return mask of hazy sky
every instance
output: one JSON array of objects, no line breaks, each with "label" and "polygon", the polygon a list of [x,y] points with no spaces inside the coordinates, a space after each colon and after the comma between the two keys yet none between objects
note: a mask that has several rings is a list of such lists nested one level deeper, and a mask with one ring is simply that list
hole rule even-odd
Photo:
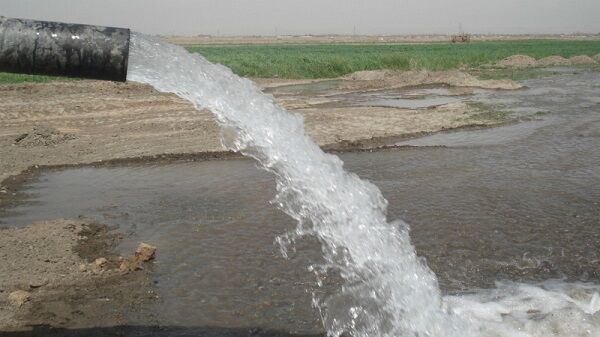
[{"label": "hazy sky", "polygon": [[0,0],[0,15],[6,16],[127,27],[150,34],[164,34],[195,35],[199,34],[224,35],[329,34],[352,34],[355,28],[358,34],[398,34],[455,33],[461,25],[465,31],[476,33],[568,33],[577,32],[600,33],[600,0],[340,0],[94,0]]}]

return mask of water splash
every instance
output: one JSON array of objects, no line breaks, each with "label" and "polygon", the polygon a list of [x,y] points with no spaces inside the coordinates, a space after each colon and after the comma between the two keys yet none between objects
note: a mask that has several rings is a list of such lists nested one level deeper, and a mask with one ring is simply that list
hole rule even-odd
[{"label": "water splash", "polygon": [[[277,191],[274,203],[299,223],[294,234],[280,239],[282,243],[293,240],[295,236],[313,235],[321,241],[326,264],[314,268],[316,274],[334,269],[344,280],[344,286],[336,296],[315,300],[329,335],[336,336],[347,333],[357,337],[368,336],[462,336],[530,336],[520,324],[522,316],[536,310],[522,313],[522,307],[511,308],[511,297],[506,295],[502,304],[499,295],[511,293],[499,286],[499,294],[483,292],[477,295],[443,298],[433,273],[416,253],[410,241],[408,226],[403,222],[388,223],[386,217],[387,202],[375,186],[343,170],[343,162],[335,156],[326,154],[306,135],[301,116],[289,113],[277,106],[273,97],[262,93],[251,81],[239,77],[223,66],[210,63],[199,55],[188,53],[185,49],[136,34],[132,34],[128,80],[149,84],[160,91],[174,93],[191,102],[199,109],[208,108],[214,113],[222,128],[222,143],[228,148],[254,158],[276,177]],[[598,311],[597,304],[591,304],[587,310],[562,297],[560,308],[579,314],[585,320]],[[591,302],[599,300],[590,297],[598,288],[585,288],[583,302],[589,297]],[[511,284],[519,301],[524,302],[523,289]],[[591,325],[586,331],[598,332],[598,325]],[[516,318],[502,328],[509,316]],[[534,321],[525,319],[527,324]]]}]

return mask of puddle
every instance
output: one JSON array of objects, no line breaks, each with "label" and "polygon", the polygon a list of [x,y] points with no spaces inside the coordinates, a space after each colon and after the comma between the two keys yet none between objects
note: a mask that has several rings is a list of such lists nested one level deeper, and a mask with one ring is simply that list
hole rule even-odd
[{"label": "puddle", "polygon": [[278,96],[297,96],[320,95],[326,95],[330,94],[335,93],[338,87],[342,80],[325,80],[323,81],[313,82],[311,83],[297,84],[281,86],[270,88],[265,89],[264,92],[272,94]]},{"label": "puddle", "polygon": [[461,101],[479,101],[497,107],[507,107],[520,116],[528,116],[546,112],[545,106],[549,103],[560,104],[577,94],[579,100],[570,99],[570,104],[577,108],[589,108],[600,104],[600,95],[598,95],[598,72],[558,67],[560,68],[548,68],[553,74],[537,79],[522,81],[530,89],[515,91],[501,91],[472,88],[450,87],[443,85],[435,86],[403,88],[394,90],[385,90],[344,93],[337,89],[343,80],[331,80],[295,85],[290,85],[267,89],[266,92],[274,94],[284,101],[299,102],[303,106],[308,102],[308,106],[328,108],[359,107],[382,107],[412,109],[425,109]]},{"label": "puddle", "polygon": [[302,102],[308,102],[315,107],[383,107],[413,109],[429,108],[462,100],[474,91],[468,88],[452,88],[445,86],[440,86],[409,88],[394,90],[387,90],[344,93],[340,93],[337,89],[342,80],[331,80],[311,83],[270,88],[264,91],[275,95],[284,100],[291,99]]},{"label": "puddle", "polygon": [[555,122],[556,117],[551,117],[543,120],[524,122],[516,124],[480,130],[439,133],[424,137],[396,143],[395,145],[402,146],[447,146],[451,147],[474,146],[486,146],[510,143],[530,136],[540,128],[550,125]]},{"label": "puddle", "polygon": [[419,109],[430,108],[455,102],[461,101],[463,99],[450,96],[441,96],[424,94],[422,97],[415,93],[409,92],[404,93],[382,92],[374,92],[372,93],[351,94],[345,97],[349,101],[351,106],[378,107],[403,108],[408,109]]}]

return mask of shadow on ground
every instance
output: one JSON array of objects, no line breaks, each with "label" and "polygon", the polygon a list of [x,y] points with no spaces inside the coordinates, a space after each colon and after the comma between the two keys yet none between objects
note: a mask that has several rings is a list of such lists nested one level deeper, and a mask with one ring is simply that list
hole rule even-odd
[{"label": "shadow on ground", "polygon": [[0,332],[0,337],[77,337],[81,336],[90,337],[324,337],[326,334],[296,334],[288,332],[265,330],[258,328],[231,328],[209,327],[188,327],[156,326],[126,326],[104,327],[77,329],[70,329],[56,328],[45,325],[33,326],[31,330],[27,331],[9,332]]}]

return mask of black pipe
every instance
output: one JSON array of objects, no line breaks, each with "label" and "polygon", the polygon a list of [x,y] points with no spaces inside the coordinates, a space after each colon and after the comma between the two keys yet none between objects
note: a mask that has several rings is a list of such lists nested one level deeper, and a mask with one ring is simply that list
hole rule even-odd
[{"label": "black pipe", "polygon": [[118,81],[126,81],[129,49],[129,43],[130,33],[129,29],[40,21],[0,17],[0,72],[63,76]]}]

